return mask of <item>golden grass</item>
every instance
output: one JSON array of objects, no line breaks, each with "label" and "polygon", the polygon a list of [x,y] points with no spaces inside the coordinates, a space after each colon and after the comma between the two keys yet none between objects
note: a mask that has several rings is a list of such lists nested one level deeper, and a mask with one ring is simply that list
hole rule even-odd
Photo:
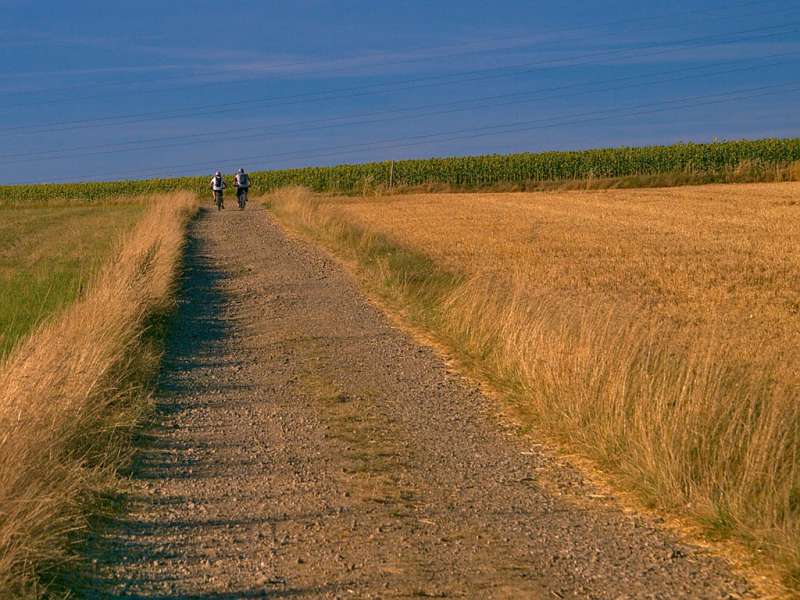
[{"label": "golden grass", "polygon": [[0,208],[0,296],[3,300],[0,304],[0,362],[8,354],[18,340],[31,331],[37,324],[71,303],[114,249],[114,243],[122,233],[129,231],[143,214],[145,207],[143,202],[138,203],[55,208],[46,207]]},{"label": "golden grass", "polygon": [[55,319],[42,325],[20,343],[0,368],[0,589],[8,596],[40,594],[53,568],[63,568],[74,556],[74,543],[84,529],[98,493],[107,489],[121,460],[125,459],[129,437],[146,408],[147,379],[153,374],[158,358],[158,349],[147,342],[147,332],[155,317],[170,308],[184,240],[185,225],[196,204],[193,194],[183,193],[153,199],[139,223],[121,242],[115,256],[98,273],[88,291]]},{"label": "golden grass", "polygon": [[796,161],[789,166],[789,172],[790,178],[794,181],[800,182],[800,161]]},{"label": "golden grass", "polygon": [[[271,200],[280,219],[310,231],[336,249],[360,260],[366,277],[409,305],[421,298],[435,298],[427,314],[413,311],[460,355],[512,395],[526,415],[541,428],[592,459],[654,505],[701,520],[713,533],[746,541],[764,558],[781,568],[792,585],[800,584],[800,356],[800,296],[800,184],[785,183],[559,193],[414,195],[376,199],[311,201],[297,190],[276,194]],[[392,259],[386,246],[420,257],[417,262]],[[459,275],[443,290],[443,272]]]}]

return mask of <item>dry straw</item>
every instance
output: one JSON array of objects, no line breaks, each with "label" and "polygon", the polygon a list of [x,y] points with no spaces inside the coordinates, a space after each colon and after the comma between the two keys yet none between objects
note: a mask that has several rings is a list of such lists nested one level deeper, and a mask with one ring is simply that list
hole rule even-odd
[{"label": "dry straw", "polygon": [[61,568],[75,557],[71,544],[86,527],[96,493],[105,490],[127,453],[130,436],[147,407],[148,376],[152,375],[158,360],[158,350],[147,342],[147,328],[152,317],[169,309],[184,242],[185,226],[196,204],[193,194],[184,193],[154,198],[139,224],[121,243],[114,259],[99,272],[88,292],[55,320],[43,325],[17,347],[0,368],[0,589],[11,595],[30,594],[47,579],[49,567]]},{"label": "dry straw", "polygon": [[274,194],[270,199],[278,216],[360,263],[365,280],[417,322],[432,329],[469,365],[504,388],[537,426],[592,459],[654,505],[700,520],[712,533],[745,541],[781,570],[796,589],[800,589],[800,404],[797,397],[796,294],[791,293],[800,271],[797,265],[796,184],[568,194],[411,196],[391,199],[326,200],[294,188]]}]

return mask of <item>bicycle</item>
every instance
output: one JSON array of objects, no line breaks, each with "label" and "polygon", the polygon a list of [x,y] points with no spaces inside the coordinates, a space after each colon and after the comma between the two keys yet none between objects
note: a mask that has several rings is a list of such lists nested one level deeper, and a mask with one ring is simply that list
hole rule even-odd
[{"label": "bicycle", "polygon": [[247,198],[248,188],[237,188],[237,197],[238,205],[240,210],[244,210],[247,202]]}]

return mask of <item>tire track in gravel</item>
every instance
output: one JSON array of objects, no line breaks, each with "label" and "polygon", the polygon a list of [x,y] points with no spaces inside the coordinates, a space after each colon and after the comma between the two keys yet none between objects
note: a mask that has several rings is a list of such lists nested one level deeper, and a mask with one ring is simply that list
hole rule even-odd
[{"label": "tire track in gravel", "polygon": [[[113,598],[210,599],[280,597],[659,598],[734,598],[751,596],[747,584],[721,561],[671,538],[646,520],[600,502],[570,502],[569,497],[594,493],[575,471],[559,466],[501,423],[492,404],[473,385],[451,373],[431,350],[398,331],[364,298],[346,271],[322,250],[287,237],[262,209],[216,213],[205,209],[191,228],[183,297],[171,336],[158,398],[157,425],[144,437],[128,495],[129,511],[104,531],[98,540],[92,596]],[[541,474],[550,473],[546,490]]]}]

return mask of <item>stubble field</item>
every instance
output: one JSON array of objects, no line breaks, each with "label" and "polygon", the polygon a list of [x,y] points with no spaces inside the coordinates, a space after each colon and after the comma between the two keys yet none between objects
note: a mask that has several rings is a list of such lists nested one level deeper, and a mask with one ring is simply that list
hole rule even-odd
[{"label": "stubble field", "polygon": [[699,337],[712,337],[740,360],[778,367],[787,381],[800,384],[800,372],[792,349],[800,346],[800,259],[800,183],[768,185],[737,185],[641,190],[527,194],[455,194],[399,196],[388,199],[346,202],[341,209],[359,224],[425,255],[452,271],[473,277],[492,278],[525,286],[527,295],[551,296],[565,316],[590,314],[645,319],[694,346]]},{"label": "stubble field", "polygon": [[504,390],[531,423],[585,454],[652,504],[700,520],[712,534],[745,541],[780,565],[786,577],[797,582],[800,572],[798,545],[800,535],[800,408],[798,402],[800,327],[800,183],[522,194],[428,194],[352,199],[314,197],[298,189],[279,192],[269,200],[278,216],[358,262],[369,283],[446,342],[461,358]]}]

